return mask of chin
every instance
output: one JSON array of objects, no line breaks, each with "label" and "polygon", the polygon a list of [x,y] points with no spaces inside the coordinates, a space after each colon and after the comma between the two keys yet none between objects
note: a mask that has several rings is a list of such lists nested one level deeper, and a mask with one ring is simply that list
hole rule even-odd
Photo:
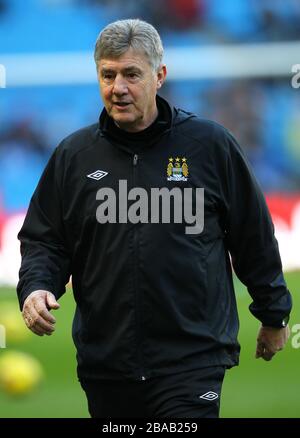
[{"label": "chin", "polygon": [[122,124],[126,125],[128,124],[130,125],[135,123],[137,121],[134,118],[126,116],[127,115],[113,115],[113,117],[114,121],[118,124]]}]

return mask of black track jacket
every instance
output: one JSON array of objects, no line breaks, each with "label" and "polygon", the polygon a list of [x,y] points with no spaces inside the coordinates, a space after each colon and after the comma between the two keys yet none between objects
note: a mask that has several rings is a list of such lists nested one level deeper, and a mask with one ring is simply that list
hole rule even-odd
[{"label": "black track jacket", "polygon": [[[150,130],[151,135],[133,137],[138,140],[130,143],[131,136],[124,132],[124,138],[110,134],[111,120],[104,109],[98,123],[82,129],[63,140],[54,152],[33,195],[25,221],[20,233],[22,260],[18,293],[21,309],[26,298],[33,290],[42,289],[50,291],[59,299],[71,274],[74,294],[77,306],[73,324],[73,337],[77,350],[79,378],[103,378],[144,380],[150,377],[216,365],[235,366],[238,362],[240,348],[237,339],[239,323],[233,286],[230,254],[236,274],[247,287],[253,300],[249,310],[265,325],[277,325],[291,310],[291,298],[283,278],[281,262],[270,216],[264,198],[240,147],[230,133],[222,126],[179,109],[171,109],[165,100],[157,97],[160,112],[159,129]],[[151,188],[180,188],[204,188],[204,228],[200,234],[185,234],[186,222],[155,223],[151,220],[134,223],[124,219],[130,206],[137,202],[131,199],[119,206],[127,195],[118,192],[120,180],[125,180],[129,191],[136,187],[144,188],[149,196]],[[98,223],[96,210],[105,200],[96,199],[97,190],[104,187],[114,189],[117,212],[115,223]],[[152,205],[149,199],[149,218]]]}]

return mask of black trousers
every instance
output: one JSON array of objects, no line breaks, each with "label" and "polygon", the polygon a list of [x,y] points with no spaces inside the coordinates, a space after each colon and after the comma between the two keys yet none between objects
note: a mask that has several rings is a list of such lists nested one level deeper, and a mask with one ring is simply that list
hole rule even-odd
[{"label": "black trousers", "polygon": [[225,366],[218,366],[184,372],[171,375],[151,378],[145,381],[87,380],[80,379],[81,385],[85,392],[87,397],[89,412],[92,418],[154,418],[215,418],[219,417],[221,389],[225,372]]}]

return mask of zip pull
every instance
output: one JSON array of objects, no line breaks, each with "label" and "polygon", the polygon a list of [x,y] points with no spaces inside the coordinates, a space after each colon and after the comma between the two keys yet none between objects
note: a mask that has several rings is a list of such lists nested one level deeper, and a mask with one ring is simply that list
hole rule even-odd
[{"label": "zip pull", "polygon": [[138,161],[138,155],[136,154],[134,154],[133,159],[133,165],[136,166]]}]

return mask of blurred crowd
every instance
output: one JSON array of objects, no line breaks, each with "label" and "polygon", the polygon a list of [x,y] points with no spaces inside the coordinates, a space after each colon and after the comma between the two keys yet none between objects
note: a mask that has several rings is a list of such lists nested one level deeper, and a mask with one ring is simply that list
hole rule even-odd
[{"label": "blurred crowd", "polygon": [[195,41],[203,40],[207,42],[278,41],[295,40],[300,37],[300,0],[227,0],[222,2],[218,0],[137,0],[68,0],[27,0],[25,5],[24,0],[0,0],[0,20],[10,19],[14,15],[18,15],[21,10],[26,15],[34,14],[37,19],[46,17],[49,13],[63,14],[65,11],[73,15],[86,13],[97,22],[99,18],[104,21],[131,17],[138,17],[146,20],[157,26],[162,34],[174,33],[182,37],[195,38]]},{"label": "blurred crowd", "polygon": [[[166,46],[205,44],[300,40],[300,0],[229,0],[222,2],[215,0],[115,0],[27,0],[25,9],[23,0],[0,0],[0,62],[2,53],[28,53],[36,51],[91,50],[97,34],[106,23],[119,18],[137,17],[145,19],[158,27]],[[200,116],[215,120],[227,127],[236,137],[246,152],[260,182],[266,192],[300,191],[300,121],[299,90],[292,89],[289,78],[270,78],[263,79],[182,81],[167,82],[162,94],[174,104],[196,113]],[[53,149],[63,137],[85,125],[97,121],[102,106],[96,84],[83,86],[57,86],[10,89],[0,89],[0,210],[13,211],[25,209],[40,174]]]},{"label": "blurred crowd", "polygon": [[119,18],[121,13],[125,16],[138,16],[150,21],[164,31],[175,31],[194,32],[211,41],[238,41],[245,40],[249,41],[266,40],[266,41],[296,39],[300,36],[300,2],[296,0],[228,0],[224,2],[217,0],[129,0],[125,3],[121,0],[74,0],[74,3],[88,4],[95,8],[99,8],[100,14],[103,8],[107,8]]}]

